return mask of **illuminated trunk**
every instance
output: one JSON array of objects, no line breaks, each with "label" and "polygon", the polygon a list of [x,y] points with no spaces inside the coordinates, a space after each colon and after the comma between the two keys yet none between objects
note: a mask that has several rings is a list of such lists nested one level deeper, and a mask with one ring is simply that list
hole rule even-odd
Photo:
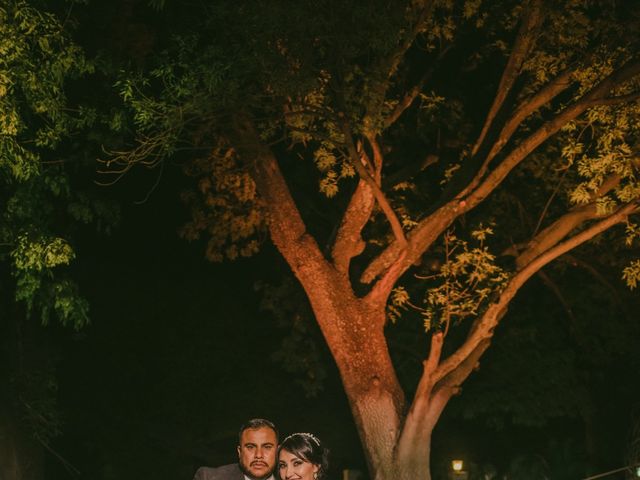
[{"label": "illuminated trunk", "polygon": [[[391,361],[384,332],[386,317],[385,308],[390,289],[377,291],[375,295],[359,298],[353,292],[348,270],[349,259],[358,254],[360,239],[359,229],[344,234],[334,247],[332,262],[327,259],[312,236],[308,232],[272,152],[262,145],[251,124],[245,117],[237,116],[234,137],[241,157],[245,159],[268,210],[270,236],[306,292],[319,325],[338,367],[367,461],[371,478],[375,480],[430,480],[429,459],[432,430],[444,404],[442,395],[437,397],[440,408],[430,408],[433,386],[429,385],[407,413],[406,402]],[[366,204],[366,192],[360,190],[361,196],[351,210],[352,219],[369,217],[373,203]]]},{"label": "illuminated trunk", "polygon": [[[418,418],[420,425],[409,425],[416,420],[412,416],[405,417],[406,403],[392,364],[383,330],[385,318],[384,302],[375,308],[364,300],[354,296],[345,279],[331,270],[324,275],[319,274],[318,269],[301,267],[295,272],[304,287],[327,343],[337,364],[364,450],[372,480],[399,480],[430,479],[429,462],[431,439],[431,428],[423,429],[425,417]],[[399,443],[402,432],[407,427],[416,431],[414,441]]]}]

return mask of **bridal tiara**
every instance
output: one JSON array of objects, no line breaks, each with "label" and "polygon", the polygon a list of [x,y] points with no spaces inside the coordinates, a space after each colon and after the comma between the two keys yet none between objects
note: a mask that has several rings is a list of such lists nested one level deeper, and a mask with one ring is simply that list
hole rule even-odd
[{"label": "bridal tiara", "polygon": [[311,433],[305,432],[298,432],[293,434],[292,434],[285,438],[283,442],[292,437],[296,435],[299,435],[307,438],[315,443],[317,447],[320,447],[320,441],[316,436]]}]

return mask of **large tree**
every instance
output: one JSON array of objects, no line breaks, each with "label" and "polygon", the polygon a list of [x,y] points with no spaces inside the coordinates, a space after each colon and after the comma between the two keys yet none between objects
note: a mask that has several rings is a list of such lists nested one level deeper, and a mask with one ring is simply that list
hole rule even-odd
[{"label": "large tree", "polygon": [[[187,196],[194,216],[183,232],[188,239],[208,235],[207,255],[214,260],[253,254],[266,230],[305,291],[317,321],[337,365],[364,448],[372,479],[430,478],[431,434],[444,408],[477,365],[516,294],[527,281],[549,263],[605,234],[611,242],[596,245],[616,258],[630,257],[638,229],[632,217],[639,212],[638,153],[640,78],[638,6],[605,0],[556,2],[376,1],[361,5],[327,0],[323,2],[257,2],[251,6],[222,1],[186,19],[166,5],[172,21],[158,32],[184,25],[147,75],[121,80],[117,85],[132,110],[138,144],[107,159],[105,173],[117,177],[137,164],[155,167],[168,157],[183,158],[193,151],[208,151],[190,165],[198,181],[196,193]],[[384,330],[389,321],[397,321],[406,308],[420,313],[429,341],[415,395],[408,400],[397,378]],[[640,273],[640,263],[630,258],[623,276],[634,287]],[[322,195],[314,195],[309,186],[317,182]]]}]

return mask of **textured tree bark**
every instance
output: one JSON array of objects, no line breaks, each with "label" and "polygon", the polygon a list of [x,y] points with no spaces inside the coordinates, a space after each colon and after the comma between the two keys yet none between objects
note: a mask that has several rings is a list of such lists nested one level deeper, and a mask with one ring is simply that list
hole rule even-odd
[{"label": "textured tree bark", "polygon": [[429,461],[431,437],[431,428],[421,429],[415,439],[400,450],[398,444],[403,428],[411,428],[415,422],[419,431],[426,416],[405,417],[405,400],[392,364],[383,330],[384,308],[372,309],[362,300],[354,297],[349,290],[343,290],[338,282],[332,289],[332,301],[329,305],[322,289],[310,279],[303,276],[301,280],[310,299],[315,315],[337,364],[363,446],[372,478],[378,480],[430,479],[430,466]]}]

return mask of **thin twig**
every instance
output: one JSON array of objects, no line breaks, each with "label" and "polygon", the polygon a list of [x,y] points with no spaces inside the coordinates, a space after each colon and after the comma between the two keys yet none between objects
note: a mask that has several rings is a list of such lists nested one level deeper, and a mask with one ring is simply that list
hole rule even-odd
[{"label": "thin twig", "polygon": [[565,179],[569,169],[565,169],[560,179],[556,185],[552,193],[546,203],[540,215],[537,223],[534,229],[532,236],[535,237],[550,206],[553,200],[556,196]]},{"label": "thin twig", "polygon": [[37,441],[48,451],[72,474],[78,476],[81,474],[80,470],[75,467],[75,466],[65,459],[57,452],[46,442],[42,439],[40,437],[36,436]]}]

